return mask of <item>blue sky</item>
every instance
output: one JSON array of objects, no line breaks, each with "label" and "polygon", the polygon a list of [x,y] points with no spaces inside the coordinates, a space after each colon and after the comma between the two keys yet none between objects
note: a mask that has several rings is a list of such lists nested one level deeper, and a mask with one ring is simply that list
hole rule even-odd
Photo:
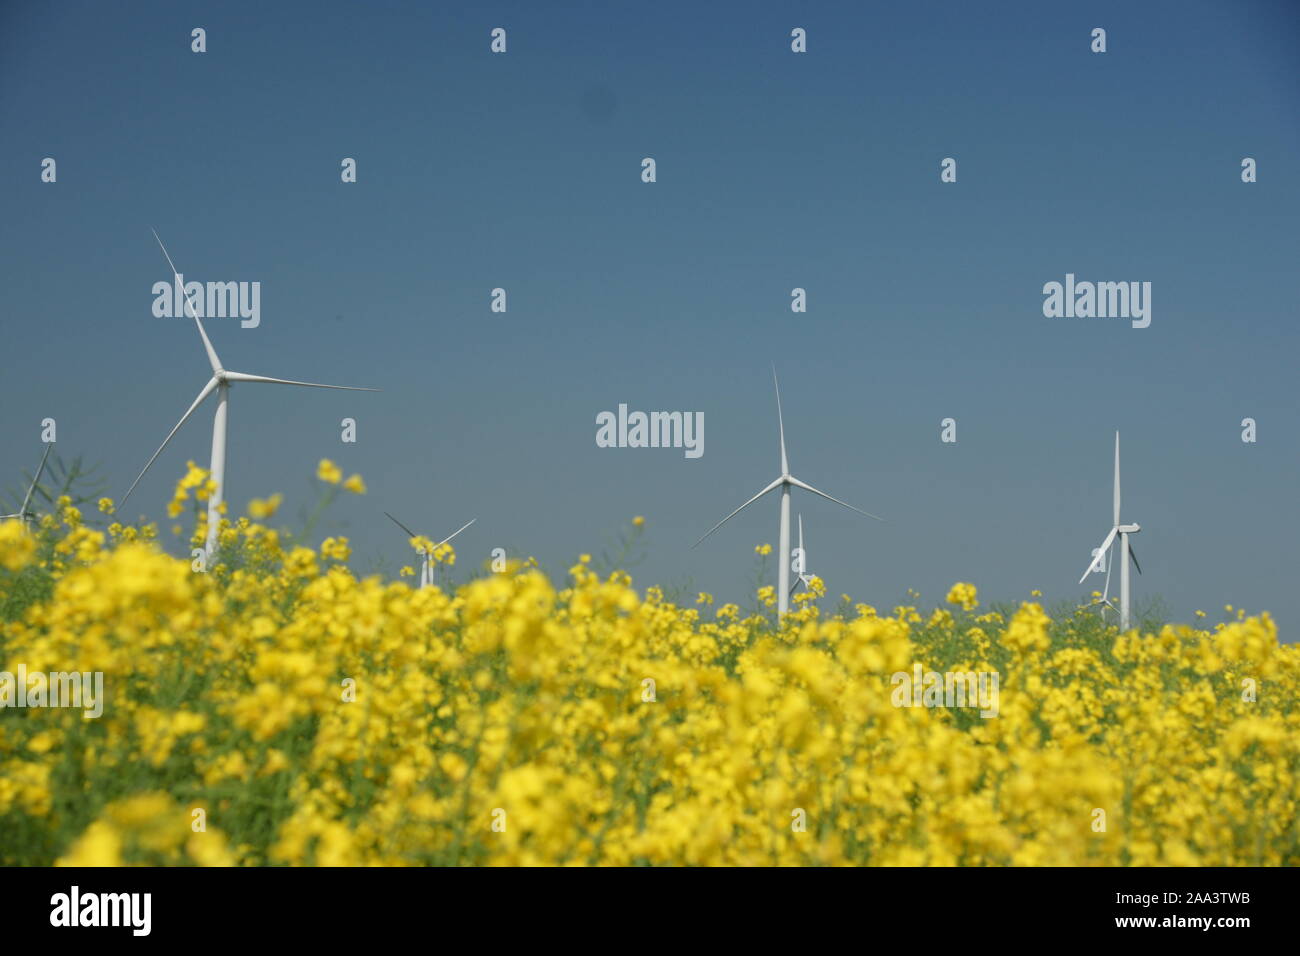
[{"label": "blue sky", "polygon": [[[1300,8],[1288,3],[725,4],[147,4],[12,3],[0,8],[0,260],[5,263],[1,486],[39,459],[39,420],[57,418],[61,453],[100,461],[118,498],[208,377],[192,322],[153,317],[151,286],[169,275],[149,230],[156,227],[188,279],[260,281],[262,323],[207,322],[225,365],[244,372],[383,388],[373,395],[243,386],[232,390],[227,496],[235,507],[278,489],[292,523],[321,456],[367,478],[369,495],[340,502],[323,531],[350,535],[362,567],[379,558],[395,569],[410,553],[382,510],[436,536],[479,518],[459,540],[462,565],[478,565],[498,546],[561,574],[581,551],[599,552],[638,513],[649,522],[638,583],[687,583],[727,600],[746,600],[758,542],[776,542],[777,498],[757,503],[694,551],[690,543],[779,472],[770,362],[781,375],[791,467],[802,479],[888,520],[880,524],[797,494],[812,567],[835,593],[891,608],[913,587],[931,605],[957,580],[973,580],[986,598],[1075,598],[1089,553],[1109,528],[1112,433],[1123,431],[1125,519],[1141,523],[1136,600],[1159,594],[1177,618],[1231,604],[1275,613],[1288,640],[1300,618],[1296,358],[1300,335],[1293,279],[1300,217]],[[1152,323],[1044,317],[1042,285],[1065,278],[1152,282]],[[618,408],[704,412],[705,451],[597,448],[595,416]],[[129,510],[158,516],[188,457],[207,464],[212,406],[188,423],[133,496]],[[358,419],[359,443],[339,442],[342,417]],[[508,53],[489,53],[491,28],[508,30]],[[358,183],[340,183],[342,157],[358,160]],[[791,28],[806,28],[809,53],[790,52]],[[958,443],[939,442],[942,418],[958,420]],[[943,157],[958,160],[958,182],[938,181]],[[489,311],[492,288],[507,289],[508,313]],[[790,312],[792,288],[807,289],[809,312]],[[1259,182],[1240,182],[1244,156],[1257,159]],[[1108,52],[1090,53],[1090,31],[1106,28]],[[190,52],[193,27],[207,29],[207,53]],[[1239,440],[1245,416],[1258,421],[1258,443]],[[45,156],[57,159],[58,182],[39,181]],[[644,156],[656,158],[658,182],[640,182]]]}]

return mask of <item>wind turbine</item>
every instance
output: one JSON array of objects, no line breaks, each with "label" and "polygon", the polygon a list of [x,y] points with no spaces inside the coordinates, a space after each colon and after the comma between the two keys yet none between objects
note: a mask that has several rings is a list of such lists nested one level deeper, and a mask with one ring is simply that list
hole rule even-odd
[{"label": "wind turbine", "polygon": [[[1130,558],[1140,574],[1140,565],[1129,543],[1129,536],[1140,531],[1139,524],[1120,524],[1121,506],[1120,457],[1119,434],[1117,430],[1115,441],[1114,481],[1113,490],[1113,527],[1094,554],[1093,559],[1081,578],[1080,584],[1095,570],[1100,570],[1099,566],[1118,535],[1120,550],[1120,629],[1127,631],[1130,626],[1130,591],[1128,562]],[[1107,592],[1109,581],[1110,566],[1113,562],[1113,558],[1107,562]]]},{"label": "wind turbine", "polygon": [[0,515],[0,520],[7,519],[17,519],[23,523],[25,527],[29,519],[36,516],[28,510],[28,506],[45,468],[46,461],[53,446],[53,442],[48,442],[37,471],[25,496],[18,512],[7,515]]},{"label": "wind turbine", "polygon": [[[420,588],[433,585],[433,572],[434,568],[432,552],[426,552],[422,548],[419,552],[425,555],[422,564]],[[435,549],[449,541],[478,520],[474,518],[446,538],[434,545]],[[409,538],[414,538],[418,536],[388,512],[383,512],[401,529],[406,532]]]},{"label": "wind turbine", "polygon": [[798,530],[798,541],[797,552],[799,556],[799,566],[796,579],[789,589],[791,597],[801,584],[806,590],[810,590],[812,575],[807,572],[807,558],[803,540],[802,523],[801,513],[797,518]]},{"label": "wind turbine", "polygon": [[797,487],[824,498],[865,516],[882,521],[879,517],[852,506],[817,489],[790,474],[784,437],[783,419],[779,394],[779,384],[773,365],[773,376],[777,402],[780,443],[780,475],[763,489],[720,521],[691,547],[695,548],[725,523],[746,507],[777,488],[781,489],[779,532],[779,549],[777,598],[779,615],[787,614],[790,592],[790,496],[792,487]]},{"label": "wind turbine", "polygon": [[[234,383],[264,383],[344,390],[375,391],[379,389],[321,384],[281,379],[226,370],[210,341],[186,291],[185,301],[197,326],[213,375],[134,481],[121,501],[123,505],[138,483],[179,429],[205,399],[215,391],[219,397],[214,418],[210,468],[210,476],[215,484],[214,493],[209,497],[207,534],[205,551],[209,559],[215,553],[220,519],[220,505],[223,499],[226,452],[227,409],[230,386]],[[179,285],[181,278],[155,230],[154,234]]]}]

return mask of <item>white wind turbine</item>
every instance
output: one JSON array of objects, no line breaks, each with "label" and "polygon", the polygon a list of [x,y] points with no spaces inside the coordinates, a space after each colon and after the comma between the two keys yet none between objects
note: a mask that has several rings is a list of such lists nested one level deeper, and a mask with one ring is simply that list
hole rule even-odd
[{"label": "white wind turbine", "polygon": [[[344,390],[375,391],[379,389],[321,384],[281,379],[226,370],[211,343],[187,293],[185,299],[200,334],[213,374],[189,408],[174,427],[134,481],[121,501],[123,505],[138,483],[178,430],[208,396],[216,390],[218,399],[214,420],[210,468],[210,476],[215,485],[215,492],[209,497],[206,551],[209,558],[215,553],[220,519],[220,505],[224,496],[224,480],[226,453],[227,409],[230,386],[234,383],[265,383]],[[168,253],[155,230],[154,234],[179,284],[180,278]]]},{"label": "white wind turbine", "polygon": [[779,385],[773,366],[773,376],[777,402],[780,443],[781,474],[762,490],[721,520],[691,547],[696,547],[725,523],[746,507],[779,487],[781,492],[777,599],[779,616],[787,613],[791,588],[789,582],[791,558],[790,551],[790,488],[797,487],[841,505],[867,517],[882,521],[883,519],[850,505],[819,490],[791,475],[789,469],[784,438],[783,419],[779,394]]},{"label": "white wind turbine", "polygon": [[790,595],[792,596],[802,583],[805,590],[810,590],[813,575],[807,571],[807,554],[804,546],[802,526],[802,518],[801,514],[797,516],[798,534],[798,541],[797,552],[799,556],[796,581],[790,586]]},{"label": "white wind turbine", "polygon": [[[1120,629],[1126,631],[1130,626],[1130,592],[1128,563],[1130,558],[1140,574],[1140,566],[1129,542],[1129,536],[1140,531],[1139,524],[1120,524],[1121,500],[1119,432],[1117,430],[1115,442],[1114,478],[1113,493],[1113,527],[1094,554],[1093,559],[1081,578],[1080,585],[1093,570],[1100,571],[1099,563],[1105,561],[1107,577],[1106,594],[1109,586],[1110,567],[1114,562],[1114,557],[1106,558],[1118,535],[1120,551]],[[1103,594],[1103,603],[1110,605]]]},{"label": "white wind turbine", "polygon": [[25,496],[18,512],[7,515],[0,515],[0,520],[7,519],[18,519],[25,526],[30,519],[35,517],[28,507],[35,490],[43,473],[48,456],[53,446],[53,441],[47,444],[37,471]]},{"label": "white wind turbine", "polygon": [[[434,568],[432,553],[419,548],[419,553],[423,554],[420,584],[421,588],[432,585]],[[439,546],[448,542],[474,523],[477,518],[473,518],[446,538],[434,545],[435,549]],[[418,536],[387,511],[383,512],[400,528],[407,533],[408,538],[414,538]]]}]

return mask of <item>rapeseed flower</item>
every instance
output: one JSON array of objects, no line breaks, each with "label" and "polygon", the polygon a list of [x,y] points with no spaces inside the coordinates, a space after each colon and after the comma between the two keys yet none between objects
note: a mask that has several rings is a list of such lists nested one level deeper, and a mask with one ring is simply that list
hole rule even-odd
[{"label": "rapeseed flower", "polygon": [[[530,559],[454,586],[412,588],[410,564],[393,580],[353,574],[348,539],[331,535],[315,551],[262,525],[282,503],[277,494],[222,522],[220,562],[204,574],[158,548],[152,526],[113,523],[106,534],[85,525],[69,500],[30,529],[18,521],[0,523],[0,671],[102,671],[106,682],[102,715],[92,721],[76,709],[22,708],[5,717],[0,762],[1,863],[31,865],[769,865],[1235,866],[1300,864],[1293,825],[1300,808],[1300,649],[1280,644],[1273,619],[1228,608],[1226,622],[1119,631],[1086,609],[1053,620],[1038,603],[980,613],[974,584],[956,583],[940,607],[922,607],[916,591],[890,613],[845,594],[836,614],[815,606],[826,585],[814,576],[783,621],[773,620],[774,587],[760,588],[756,612],[702,593],[678,607],[668,589],[637,587],[625,571],[600,571],[582,554],[562,583],[551,582]],[[998,676],[997,716],[982,716],[979,707],[898,705],[892,680],[920,672]],[[176,515],[212,488],[208,474],[191,462],[172,499]],[[410,542],[430,560],[451,565],[455,550],[422,537]],[[325,460],[317,478],[337,486],[343,475]],[[1094,810],[1103,808],[1110,825],[1093,830]]]}]

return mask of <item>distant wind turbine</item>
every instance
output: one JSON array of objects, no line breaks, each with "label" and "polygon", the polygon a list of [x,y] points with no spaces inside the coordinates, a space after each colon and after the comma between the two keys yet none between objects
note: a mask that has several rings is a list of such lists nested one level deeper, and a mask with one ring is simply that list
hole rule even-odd
[{"label": "distant wind turbine", "polygon": [[18,512],[7,515],[0,515],[0,520],[7,519],[16,519],[22,522],[25,526],[30,519],[35,517],[34,513],[29,510],[29,503],[44,471],[47,459],[53,446],[53,442],[48,442],[37,471],[25,496]]},{"label": "distant wind turbine", "polygon": [[801,584],[807,590],[811,590],[811,580],[813,575],[807,571],[807,554],[804,546],[802,526],[802,518],[800,513],[797,517],[798,533],[798,541],[797,552],[800,556],[799,561],[800,565],[795,582],[790,586],[790,595],[792,596]]},{"label": "distant wind turbine", "polygon": [[1130,558],[1140,574],[1141,569],[1128,537],[1141,531],[1138,524],[1120,524],[1121,506],[1120,455],[1119,434],[1117,430],[1115,441],[1114,477],[1113,492],[1113,527],[1094,554],[1093,559],[1081,578],[1080,585],[1093,570],[1100,571],[1100,563],[1105,561],[1107,568],[1107,592],[1109,583],[1110,566],[1114,559],[1105,557],[1118,536],[1120,551],[1120,629],[1126,631],[1130,626],[1130,591],[1128,562]]},{"label": "distant wind turbine", "polygon": [[[1118,612],[1118,607],[1115,600],[1109,598],[1109,585],[1113,563],[1101,549],[1094,549],[1094,558],[1101,556],[1101,563],[1105,563],[1106,578],[1101,598],[1093,601],[1090,607],[1098,607],[1099,615],[1104,622],[1107,609]],[[1100,572],[1100,566],[1095,569]]]},{"label": "distant wind turbine", "polygon": [[865,516],[880,521],[884,519],[850,505],[815,488],[790,474],[785,446],[783,421],[776,370],[773,365],[773,376],[777,402],[780,443],[780,475],[762,490],[721,520],[691,547],[696,547],[739,512],[771,491],[781,488],[781,497],[779,531],[779,548],[777,597],[779,616],[787,613],[791,588],[789,583],[790,565],[790,487],[797,487],[824,498]]},{"label": "distant wind turbine", "polygon": [[[1103,620],[1105,619],[1105,611],[1108,609],[1119,612],[1115,600],[1109,598],[1109,585],[1113,563],[1109,558],[1105,558],[1104,562],[1106,566],[1106,575],[1104,587],[1101,598],[1095,604],[1099,606],[1099,613]],[[1106,554],[1097,549],[1099,554]]]},{"label": "distant wind turbine", "polygon": [[[421,548],[420,553],[424,555],[421,572],[420,588],[433,585],[433,577],[434,565],[432,552],[426,552]],[[447,543],[478,520],[474,518],[446,538],[434,545],[435,549],[441,545]],[[399,527],[406,532],[409,538],[419,537],[387,511],[383,513]]]},{"label": "distant wind turbine", "polygon": [[[213,373],[194,401],[165,439],[137,477],[122,500],[123,505],[138,483],[178,430],[208,396],[216,390],[218,399],[214,420],[210,468],[210,475],[215,485],[215,492],[209,497],[206,551],[209,558],[215,553],[220,519],[220,505],[224,496],[228,395],[232,383],[265,383],[344,390],[375,391],[379,389],[331,385],[288,380],[225,370],[211,343],[187,293],[184,299],[196,324]],[[179,285],[181,279],[165,247],[154,230],[154,234]]]}]

